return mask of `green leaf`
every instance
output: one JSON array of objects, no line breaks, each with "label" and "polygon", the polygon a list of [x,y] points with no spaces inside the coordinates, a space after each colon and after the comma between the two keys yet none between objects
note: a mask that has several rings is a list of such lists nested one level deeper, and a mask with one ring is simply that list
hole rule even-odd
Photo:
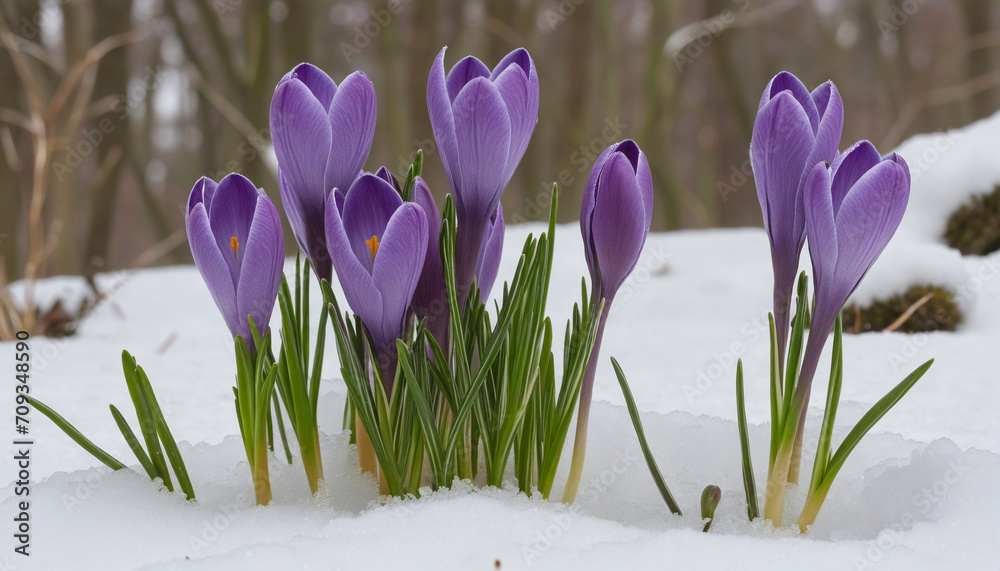
[{"label": "green leaf", "polygon": [[156,429],[156,425],[148,399],[140,386],[137,373],[137,365],[135,360],[127,351],[123,351],[122,356],[123,369],[130,396],[134,406],[138,421],[146,446],[146,450],[158,476],[161,477],[168,490],[173,491],[173,486],[160,444]]},{"label": "green leaf", "polygon": [[114,419],[128,445],[150,479],[155,480],[159,475],[139,441],[125,419],[117,408],[113,404],[109,406]]},{"label": "green leaf", "polygon": [[829,485],[841,468],[849,455],[868,432],[915,384],[928,371],[935,359],[931,359],[921,365],[891,390],[881,399],[862,417],[840,445],[827,466],[823,480],[817,488]]},{"label": "green leaf", "polygon": [[42,402],[30,396],[25,395],[29,403],[35,410],[40,412],[48,418],[68,436],[85,450],[111,469],[116,471],[127,467],[124,464],[99,447],[86,437],[68,421]]},{"label": "green leaf", "polygon": [[155,422],[156,429],[179,484],[187,499],[192,500],[196,498],[185,464],[175,441],[160,408],[148,378],[142,367],[137,367],[137,375],[140,386],[144,392]]},{"label": "green leaf", "polygon": [[[738,426],[741,450],[743,480],[747,506],[747,514],[750,521],[755,520],[759,515],[758,500],[748,434],[745,406],[742,358],[739,359],[737,365],[736,381],[737,415]],[[773,317],[771,322],[773,331]]]},{"label": "green leaf", "polygon": [[834,427],[841,391],[843,372],[842,313],[839,313],[835,322],[831,369],[825,409],[817,446],[810,486],[810,491],[814,491],[822,480],[831,457],[831,446]]},{"label": "green leaf", "polygon": [[681,511],[669,490],[658,467],[646,440],[637,408],[625,376],[617,360],[613,356],[611,360],[625,399],[633,425],[651,475],[663,499],[671,512],[677,515],[682,515]]}]

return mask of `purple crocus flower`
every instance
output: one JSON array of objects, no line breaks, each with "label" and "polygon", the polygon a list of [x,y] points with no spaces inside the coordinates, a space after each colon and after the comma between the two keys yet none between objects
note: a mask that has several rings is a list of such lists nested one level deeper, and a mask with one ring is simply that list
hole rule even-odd
[{"label": "purple crocus flower", "polygon": [[479,288],[481,302],[485,302],[489,297],[497,277],[502,254],[505,231],[505,226],[502,207],[498,205],[497,209],[488,222],[478,257],[475,275],[477,284]]},{"label": "purple crocus flower", "polygon": [[[804,215],[813,269],[815,304],[800,375],[801,401],[807,406],[812,380],[824,345],[844,304],[882,252],[900,224],[907,204],[910,188],[910,174],[906,162],[895,152],[882,158],[871,143],[862,140],[837,157],[832,165],[818,164],[809,174],[804,187]],[[803,405],[800,427],[806,411]]]},{"label": "purple crocus flower", "polygon": [[450,322],[444,271],[440,253],[441,216],[427,184],[421,177],[415,177],[411,199],[423,210],[427,220],[428,236],[424,265],[412,301],[412,307],[417,317],[427,320],[426,327],[436,341],[443,349],[447,348]]},{"label": "purple crocus flower", "polygon": [[193,258],[232,335],[242,337],[251,352],[255,353],[248,317],[252,316],[262,335],[268,326],[279,286],[284,258],[284,245],[280,220],[276,207],[266,195],[244,176],[235,173],[227,176],[218,184],[204,176],[194,186],[189,197],[185,219],[186,230]]},{"label": "purple crocus flower", "polygon": [[598,157],[589,175],[582,200],[580,222],[587,262],[592,278],[594,300],[607,299],[608,306],[621,285],[632,271],[637,263],[651,224],[653,192],[651,174],[647,159],[634,141],[626,140],[609,147]]},{"label": "purple crocus flower", "polygon": [[372,145],[376,121],[376,98],[373,85],[363,72],[355,72],[347,76],[339,86],[320,69],[308,63],[301,63],[282,78],[275,89],[270,108],[270,130],[279,167],[279,184],[282,201],[298,244],[312,264],[318,278],[331,279],[331,265],[324,230],[324,212],[327,198],[335,188],[345,192],[359,175]]},{"label": "purple crocus flower", "polygon": [[463,301],[478,266],[479,255],[489,220],[495,216],[501,196],[526,149],[537,120],[539,101],[539,84],[535,65],[525,49],[512,50],[492,71],[484,64],[472,56],[460,60],[446,76],[444,66],[445,47],[437,56],[429,75],[427,93],[429,115],[442,162],[455,197],[458,222],[456,250],[456,281]]},{"label": "purple crocus flower", "polygon": [[416,204],[404,202],[390,183],[373,174],[365,174],[357,179],[345,196],[339,192],[332,193],[326,204],[326,238],[333,265],[350,307],[360,318],[371,337],[387,393],[391,391],[397,360],[395,341],[402,336],[410,304],[422,270],[427,249],[428,224],[423,209]]},{"label": "purple crocus flower", "polygon": [[619,288],[635,267],[645,242],[651,224],[653,193],[652,178],[647,159],[634,141],[626,140],[609,147],[598,157],[588,178],[582,202],[580,222],[587,262],[592,278],[592,307],[595,311],[602,299],[605,305],[601,314],[596,337],[582,382],[572,465],[564,500],[571,503],[575,498],[584,461],[590,405],[603,334],[613,300]]},{"label": "purple crocus flower", "polygon": [[789,306],[805,236],[805,220],[803,212],[802,192],[806,177],[816,163],[833,161],[837,153],[843,126],[843,105],[835,85],[828,81],[810,93],[798,78],[787,72],[781,72],[769,82],[761,98],[750,145],[750,158],[765,228],[769,236],[774,277],[774,313],[776,321],[780,362],[783,362],[789,319]]}]

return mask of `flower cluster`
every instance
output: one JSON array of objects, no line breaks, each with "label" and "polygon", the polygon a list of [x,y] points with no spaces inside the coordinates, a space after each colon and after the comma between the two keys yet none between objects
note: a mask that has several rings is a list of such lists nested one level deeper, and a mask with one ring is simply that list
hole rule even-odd
[{"label": "flower cluster", "polygon": [[[929,367],[929,361],[894,390],[893,398],[878,404],[836,453],[831,455],[830,440],[842,373],[839,318],[843,306],[890,241],[902,219],[909,196],[910,176],[907,164],[895,153],[882,157],[869,141],[860,141],[838,154],[843,121],[843,107],[837,88],[828,81],[810,93],[796,76],[782,71],[769,82],[761,98],[750,147],[750,157],[765,226],[770,241],[774,281],[771,400],[772,416],[772,439],[764,515],[776,525],[781,523],[786,483],[798,484],[807,408],[821,353],[831,332],[835,332],[834,357],[828,401],[806,506],[798,523],[803,529],[812,523],[841,464],[858,440]],[[801,250],[807,238],[813,273],[814,304],[809,304],[805,276],[799,280],[795,323],[789,324]],[[748,504],[757,501],[748,485]]]}]

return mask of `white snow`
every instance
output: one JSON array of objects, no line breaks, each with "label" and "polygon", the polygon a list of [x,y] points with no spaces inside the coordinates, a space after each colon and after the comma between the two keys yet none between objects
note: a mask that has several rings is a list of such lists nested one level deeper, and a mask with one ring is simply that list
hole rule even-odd
[{"label": "white snow", "polygon": [[[1000,544],[995,541],[1000,495],[996,485],[1000,467],[1000,388],[993,363],[1000,326],[1000,255],[962,258],[941,245],[938,238],[948,213],[972,193],[988,191],[1000,178],[1000,163],[985,156],[1000,137],[1000,118],[969,126],[915,176],[911,205],[898,238],[870,275],[865,295],[880,295],[923,278],[960,288],[967,319],[957,332],[914,335],[879,333],[845,336],[845,376],[835,441],[839,441],[866,409],[921,362],[934,356],[935,366],[852,453],[809,535],[802,537],[746,520],[735,417],[735,359],[744,358],[751,437],[758,485],[765,480],[768,435],[766,314],[770,305],[771,278],[767,239],[760,229],[689,231],[651,235],[638,267],[618,297],[607,328],[595,392],[586,467],[576,506],[519,495],[514,486],[481,490],[463,482],[416,500],[380,502],[374,482],[360,475],[355,452],[339,429],[346,388],[335,376],[336,356],[329,346],[319,409],[327,489],[310,499],[302,467],[271,457],[273,504],[256,508],[232,403],[233,363],[231,338],[194,266],[165,268],[102,276],[101,286],[115,290],[69,339],[32,338],[32,390],[118,459],[136,465],[106,406],[113,402],[134,422],[120,364],[120,350],[128,349],[148,373],[189,468],[198,498],[195,504],[159,489],[140,473],[108,471],[37,412],[32,413],[31,558],[14,555],[11,519],[15,514],[13,447],[0,462],[0,517],[4,522],[0,568],[27,569],[496,569],[510,569],[707,568],[913,569],[992,568],[1000,559]],[[578,227],[569,224],[558,229],[549,311],[561,333],[586,271]],[[655,456],[686,516],[669,514],[651,481],[607,358],[616,355],[629,377]],[[702,534],[698,503],[703,486],[715,483],[724,494],[711,532]],[[811,461],[825,389],[828,355],[818,374],[804,456]],[[543,228],[532,225],[509,228],[501,275],[510,275],[526,234]],[[39,299],[81,295],[82,284],[77,278],[56,278],[40,283]],[[922,145],[933,144],[934,135],[905,142],[901,149],[913,169]],[[0,343],[2,370],[13,371],[13,345]],[[13,389],[3,395],[4,423],[13,424]],[[559,497],[568,469],[568,447],[553,496]]]}]

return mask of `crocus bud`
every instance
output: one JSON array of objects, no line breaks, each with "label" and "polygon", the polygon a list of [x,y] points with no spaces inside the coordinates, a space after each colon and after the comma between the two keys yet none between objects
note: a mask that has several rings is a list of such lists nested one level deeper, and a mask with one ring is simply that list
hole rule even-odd
[{"label": "crocus bud", "polygon": [[370,173],[358,178],[344,198],[338,191],[331,195],[326,205],[326,238],[333,265],[350,307],[359,317],[371,336],[386,390],[390,394],[397,361],[396,340],[402,336],[408,311],[424,265],[428,238],[427,218],[419,204],[404,203],[394,188],[383,179]]},{"label": "crocus bud", "polygon": [[818,162],[831,162],[837,154],[843,123],[843,106],[838,91],[832,82],[826,82],[810,93],[795,76],[782,71],[769,82],[761,98],[750,145],[750,158],[765,228],[769,236],[774,276],[774,310],[780,356],[784,356],[789,317],[789,305],[805,236],[802,191],[806,176]]},{"label": "crocus bud", "polygon": [[279,168],[279,187],[283,204],[297,242],[312,264],[318,278],[331,279],[331,263],[328,255],[324,227],[324,214],[327,198],[335,188],[345,193],[358,176],[371,148],[376,122],[376,98],[373,85],[363,72],[353,72],[338,86],[321,69],[303,62],[282,78],[275,89],[270,108],[270,129]]},{"label": "crocus bud", "polygon": [[242,337],[251,353],[255,353],[248,316],[252,317],[261,334],[267,329],[277,296],[284,258],[284,246],[280,220],[276,207],[266,195],[241,174],[227,175],[219,184],[204,176],[194,186],[189,197],[185,220],[187,234],[193,258],[232,335]]},{"label": "crocus bud", "polygon": [[651,222],[653,194],[652,179],[647,159],[634,141],[626,140],[609,147],[600,155],[590,173],[582,200],[580,222],[587,262],[591,274],[595,301],[606,298],[608,304],[636,265],[647,236]]},{"label": "crocus bud", "polygon": [[589,176],[582,201],[580,222],[586,258],[592,279],[592,309],[596,310],[603,298],[604,304],[594,342],[581,385],[578,417],[570,475],[563,500],[572,504],[577,492],[584,463],[590,408],[594,382],[604,331],[614,296],[637,263],[651,224],[653,194],[652,179],[647,160],[635,142],[626,140],[609,147],[599,156]]},{"label": "crocus bud", "polygon": [[720,502],[722,494],[721,489],[715,485],[708,485],[703,491],[701,498],[701,516],[703,520],[706,520],[702,531],[707,533],[713,521],[715,512]]},{"label": "crocus bud", "polygon": [[492,71],[482,62],[471,56],[460,60],[446,76],[444,65],[445,48],[441,50],[432,67],[428,80],[427,95],[429,113],[434,134],[445,171],[454,194],[458,224],[456,248],[456,281],[462,296],[466,295],[478,265],[479,255],[489,221],[495,215],[503,192],[526,149],[537,120],[539,101],[539,87],[536,69],[527,51],[519,48],[507,55]]}]

